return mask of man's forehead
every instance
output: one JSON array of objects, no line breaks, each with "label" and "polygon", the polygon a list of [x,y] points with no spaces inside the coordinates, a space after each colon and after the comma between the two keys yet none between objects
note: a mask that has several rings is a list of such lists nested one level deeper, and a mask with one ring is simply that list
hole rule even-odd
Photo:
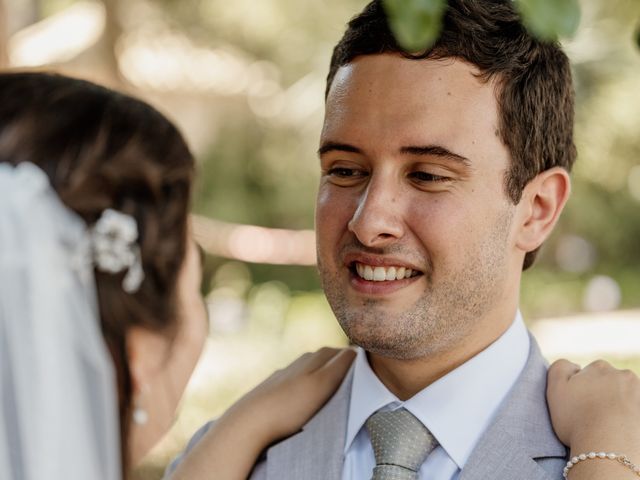
[{"label": "man's forehead", "polygon": [[410,59],[394,54],[360,56],[337,71],[327,99],[325,120],[319,146],[329,142],[354,145],[363,150],[372,151],[398,150],[406,146],[440,145],[467,158],[475,158],[479,155],[489,156],[498,149],[502,155],[504,147],[495,134],[498,123],[498,110],[494,85],[479,77],[477,68],[463,61],[451,58],[439,59]]},{"label": "man's forehead", "polygon": [[440,58],[412,59],[396,53],[382,53],[384,54],[363,55],[338,68],[332,82],[327,99],[327,103],[333,99],[344,100],[344,96],[349,94],[369,92],[376,90],[417,92],[426,90],[437,91],[446,89],[450,93],[454,91],[470,91],[483,89],[487,87],[493,89],[493,85],[483,79],[478,68],[474,65],[460,59],[451,57]]}]

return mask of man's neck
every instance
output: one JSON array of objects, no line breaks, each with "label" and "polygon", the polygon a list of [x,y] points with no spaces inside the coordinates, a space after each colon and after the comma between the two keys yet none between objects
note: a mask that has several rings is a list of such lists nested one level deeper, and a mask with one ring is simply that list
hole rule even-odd
[{"label": "man's neck", "polygon": [[367,353],[370,366],[382,383],[400,400],[407,400],[422,390],[469,360],[485,349],[503,335],[512,323],[515,316],[506,317],[500,322],[491,323],[491,328],[488,332],[485,328],[481,335],[477,332],[471,335],[454,348],[435,354],[407,360],[380,356],[372,353]]}]

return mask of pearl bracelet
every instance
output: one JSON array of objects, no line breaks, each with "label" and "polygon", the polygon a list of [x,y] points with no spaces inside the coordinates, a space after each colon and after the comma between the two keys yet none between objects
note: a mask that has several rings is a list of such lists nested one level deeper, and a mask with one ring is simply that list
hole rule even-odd
[{"label": "pearl bracelet", "polygon": [[569,471],[579,462],[591,459],[607,459],[617,461],[617,462],[633,471],[636,475],[640,477],[640,467],[632,463],[626,456],[622,454],[599,452],[590,452],[588,453],[583,453],[570,459],[564,469],[563,474],[564,479],[567,479]]}]

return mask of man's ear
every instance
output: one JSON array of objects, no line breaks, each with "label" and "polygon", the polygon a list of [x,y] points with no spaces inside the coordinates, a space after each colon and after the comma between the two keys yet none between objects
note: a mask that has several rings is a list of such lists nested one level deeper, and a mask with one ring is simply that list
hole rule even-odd
[{"label": "man's ear", "polygon": [[541,173],[528,183],[523,192],[522,199],[518,206],[521,217],[520,227],[516,240],[517,247],[525,252],[533,251],[542,245],[553,229],[568,199],[571,189],[571,184],[568,172],[560,167],[555,167]]},{"label": "man's ear", "polygon": [[168,352],[169,346],[169,340],[160,334],[140,327],[131,327],[126,334],[126,351],[134,394],[139,393],[147,389],[151,385],[162,368]]}]

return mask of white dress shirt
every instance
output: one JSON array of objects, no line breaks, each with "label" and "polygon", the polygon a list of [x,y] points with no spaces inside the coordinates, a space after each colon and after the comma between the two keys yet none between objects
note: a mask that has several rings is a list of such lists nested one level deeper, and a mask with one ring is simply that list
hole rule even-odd
[{"label": "white dress shirt", "polygon": [[359,349],[355,362],[345,445],[345,457],[342,480],[370,480],[375,463],[375,458],[368,433],[364,425],[369,416],[383,408],[393,410],[404,407],[420,420],[439,442],[439,446],[429,455],[419,471],[419,480],[456,480],[474,448],[493,419],[495,414],[522,371],[528,358],[530,341],[528,333],[519,311],[513,323],[505,333],[491,345],[471,359],[424,389],[408,400],[402,402],[384,386],[369,366],[364,350]]}]

